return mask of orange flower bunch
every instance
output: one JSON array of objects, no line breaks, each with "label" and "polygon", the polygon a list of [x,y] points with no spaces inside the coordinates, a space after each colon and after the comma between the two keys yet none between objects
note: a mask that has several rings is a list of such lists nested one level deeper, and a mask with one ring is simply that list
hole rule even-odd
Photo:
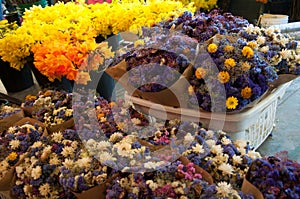
[{"label": "orange flower bunch", "polygon": [[[78,72],[82,65],[86,70],[85,62],[90,52],[96,49],[98,45],[93,38],[82,41],[71,36],[64,36],[51,40],[44,41],[42,44],[38,44],[32,47],[32,51],[34,54],[34,62],[35,66],[43,75],[47,76],[50,81],[57,79],[61,80],[63,76],[70,80],[76,80]],[[90,79],[87,71],[86,71],[84,81],[81,77],[80,83],[86,84]],[[106,42],[107,45],[101,44],[101,50],[111,52]],[[93,67],[94,70],[98,68]],[[82,69],[81,72],[80,74],[82,74]],[[110,55],[109,53],[106,54]]]}]

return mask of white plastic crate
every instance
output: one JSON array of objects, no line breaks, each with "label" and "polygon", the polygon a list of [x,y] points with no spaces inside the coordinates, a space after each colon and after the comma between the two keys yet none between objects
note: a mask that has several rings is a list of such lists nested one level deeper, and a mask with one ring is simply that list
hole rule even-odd
[{"label": "white plastic crate", "polygon": [[217,113],[203,112],[190,109],[169,107],[153,103],[152,102],[135,97],[129,96],[125,94],[125,99],[132,102],[137,110],[154,117],[162,119],[179,119],[183,121],[200,122],[205,127],[214,130],[222,130],[229,134],[233,140],[241,139],[249,141],[250,145],[255,149],[259,147],[271,133],[274,126],[278,101],[284,94],[287,88],[291,83],[291,81],[280,86],[265,97],[253,107],[241,112],[232,114],[228,113]]}]

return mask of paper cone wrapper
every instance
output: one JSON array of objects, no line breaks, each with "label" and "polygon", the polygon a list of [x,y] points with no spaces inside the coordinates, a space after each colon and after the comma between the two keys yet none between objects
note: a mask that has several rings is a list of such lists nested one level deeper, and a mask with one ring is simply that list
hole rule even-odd
[{"label": "paper cone wrapper", "polygon": [[[194,169],[195,167],[196,173],[197,173],[201,174],[203,179],[210,184],[213,184],[213,179],[211,175],[206,171],[202,168],[194,164]],[[179,159],[182,163],[182,164],[186,165],[191,162],[191,161],[186,158],[187,157],[182,156],[181,155]]]},{"label": "paper cone wrapper", "polygon": [[106,186],[105,184],[101,184],[101,185],[96,186],[86,191],[84,191],[81,193],[77,193],[73,192],[74,195],[79,199],[103,199],[107,198],[105,196]]},{"label": "paper cone wrapper", "polygon": [[44,129],[46,127],[45,124],[35,119],[29,117],[25,117],[23,118],[15,123],[14,122],[14,126],[21,126],[25,124],[29,124],[33,125],[37,124],[38,126],[43,128]]},{"label": "paper cone wrapper", "polygon": [[22,155],[21,155],[19,160],[14,166],[10,168],[6,174],[0,181],[0,191],[10,191],[13,186],[15,185],[16,179],[15,167],[16,167],[21,164],[27,155],[27,153],[26,153]]},{"label": "paper cone wrapper", "polygon": [[[174,107],[179,107],[186,108],[188,99],[188,79],[192,73],[192,65],[187,67],[184,72],[174,84],[168,88],[158,92],[142,92],[136,88],[130,85],[129,80],[128,74],[126,68],[126,61],[124,60],[118,64],[105,70],[106,72],[123,86],[130,96],[133,96],[159,104]],[[184,102],[181,105],[180,102]]]},{"label": "paper cone wrapper", "polygon": [[11,199],[16,198],[11,195],[11,191],[0,191],[0,198],[3,199]]},{"label": "paper cone wrapper", "polygon": [[31,117],[33,115],[38,111],[38,108],[32,107],[21,107],[24,112],[25,116]]},{"label": "paper cone wrapper", "polygon": [[51,134],[55,132],[63,131],[67,129],[73,128],[75,124],[74,122],[74,118],[72,118],[66,121],[61,124],[51,126],[47,127],[47,130],[49,134]]},{"label": "paper cone wrapper", "polygon": [[14,123],[15,123],[23,118],[24,118],[24,114],[23,110],[20,111],[12,115],[1,120],[0,121],[0,132],[2,135],[2,132],[6,130],[10,127],[14,125]]},{"label": "paper cone wrapper", "polygon": [[105,199],[106,197],[106,191],[107,185],[113,181],[118,175],[120,174],[116,173],[104,183],[100,185],[94,187],[88,190],[84,191],[80,193],[73,192],[74,195],[79,199]]},{"label": "paper cone wrapper", "polygon": [[256,187],[252,184],[245,178],[244,178],[242,186],[241,191],[246,194],[251,194],[253,195],[255,199],[264,199],[263,195],[257,187]]}]

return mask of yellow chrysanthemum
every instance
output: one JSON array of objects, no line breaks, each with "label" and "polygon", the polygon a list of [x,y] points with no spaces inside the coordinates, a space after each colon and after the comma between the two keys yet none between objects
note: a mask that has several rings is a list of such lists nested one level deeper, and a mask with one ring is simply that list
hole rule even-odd
[{"label": "yellow chrysanthemum", "polygon": [[251,66],[249,62],[243,62],[242,65],[242,70],[246,72],[250,70]]},{"label": "yellow chrysanthemum", "polygon": [[205,77],[206,75],[206,70],[204,68],[200,67],[196,69],[195,74],[195,75],[197,79],[201,79]]},{"label": "yellow chrysanthemum", "polygon": [[224,51],[228,52],[232,52],[234,49],[234,47],[230,45],[226,45],[224,48]]},{"label": "yellow chrysanthemum", "polygon": [[229,68],[232,67],[236,66],[236,63],[234,59],[233,58],[229,58],[224,61],[224,65]]},{"label": "yellow chrysanthemum", "polygon": [[249,41],[247,44],[247,46],[252,47],[250,48],[254,49],[258,47],[258,44],[254,41]]},{"label": "yellow chrysanthemum", "polygon": [[228,98],[227,97],[226,103],[226,107],[229,109],[236,109],[236,108],[238,105],[238,99],[236,97],[232,96]]},{"label": "yellow chrysanthemum", "polygon": [[18,155],[16,152],[12,152],[7,156],[9,157],[7,157],[9,161],[13,161],[17,159]]},{"label": "yellow chrysanthemum", "polygon": [[228,72],[226,71],[223,71],[219,72],[218,76],[218,80],[222,83],[226,83],[230,80],[230,76]]},{"label": "yellow chrysanthemum", "polygon": [[243,56],[244,56],[248,58],[250,58],[254,56],[254,51],[252,50],[253,49],[248,46],[244,46],[242,50],[242,52]]},{"label": "yellow chrysanthemum", "polygon": [[215,53],[217,51],[218,47],[216,44],[212,43],[213,44],[209,44],[207,48],[208,52],[211,53]]},{"label": "yellow chrysanthemum", "polygon": [[248,99],[252,96],[252,89],[249,87],[247,86],[241,90],[241,94],[243,98]]}]

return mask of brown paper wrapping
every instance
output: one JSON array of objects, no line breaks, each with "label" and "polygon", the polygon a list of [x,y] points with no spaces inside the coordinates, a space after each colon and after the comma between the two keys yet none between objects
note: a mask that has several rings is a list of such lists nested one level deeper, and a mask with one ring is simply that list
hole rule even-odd
[{"label": "brown paper wrapping", "polygon": [[0,198],[3,199],[12,199],[15,197],[12,196],[10,191],[0,191]]},{"label": "brown paper wrapping", "polygon": [[63,131],[67,129],[73,128],[75,124],[74,122],[74,118],[72,118],[66,121],[61,124],[51,126],[47,127],[47,132],[48,130],[49,134],[56,132]]},{"label": "brown paper wrapping", "polygon": [[11,188],[15,185],[16,179],[15,167],[16,167],[21,164],[27,155],[27,153],[21,155],[19,160],[13,167],[9,169],[5,176],[0,180],[0,196],[2,195],[6,198],[17,198],[13,196],[12,196],[11,192]]},{"label": "brown paper wrapping", "polygon": [[[170,87],[158,92],[142,92],[136,88],[135,88],[128,83],[128,78],[129,80],[128,74],[126,68],[126,61],[124,60],[118,64],[105,70],[109,75],[120,83],[126,90],[132,96],[144,99],[159,104],[175,107],[181,107],[185,108],[187,107],[188,85],[188,79],[186,79],[192,75],[192,65],[188,66],[184,72],[178,80]],[[184,104],[180,104],[180,102],[185,102]]]},{"label": "brown paper wrapping", "polygon": [[278,74],[278,79],[271,83],[269,85],[271,89],[278,88],[279,86],[291,81],[298,77],[299,77],[299,76],[291,74],[280,74],[279,76]]},{"label": "brown paper wrapping", "polygon": [[263,195],[260,191],[259,189],[258,189],[245,178],[244,178],[242,186],[241,191],[246,194],[251,194],[253,195],[255,199],[264,199]]},{"label": "brown paper wrapping", "polygon": [[37,124],[38,126],[43,128],[43,129],[45,128],[45,124],[35,119],[29,117],[25,117],[23,118],[15,123],[14,122],[14,126],[21,126],[28,123],[29,124],[33,125]]},{"label": "brown paper wrapping", "polygon": [[23,118],[24,118],[24,114],[23,110],[22,110],[18,112],[1,120],[0,121],[0,134],[2,134],[2,132],[6,130],[10,127],[15,123]]},{"label": "brown paper wrapping", "polygon": [[[194,164],[194,167],[196,171],[196,173],[200,173],[201,174],[203,179],[210,184],[213,184],[213,179],[211,175],[206,171],[202,168]],[[180,156],[179,159],[184,165],[188,165],[186,164],[190,163],[190,159],[189,161],[186,157],[182,156]]]},{"label": "brown paper wrapping", "polygon": [[105,199],[106,197],[106,191],[107,185],[113,181],[118,175],[120,174],[116,173],[104,183],[100,185],[94,187],[88,190],[84,191],[80,193],[73,192],[74,195],[79,199]]},{"label": "brown paper wrapping", "polygon": [[38,108],[34,107],[22,107],[24,106],[21,107],[24,112],[25,116],[32,117],[33,114],[34,116],[34,112],[35,114],[38,110]]}]

